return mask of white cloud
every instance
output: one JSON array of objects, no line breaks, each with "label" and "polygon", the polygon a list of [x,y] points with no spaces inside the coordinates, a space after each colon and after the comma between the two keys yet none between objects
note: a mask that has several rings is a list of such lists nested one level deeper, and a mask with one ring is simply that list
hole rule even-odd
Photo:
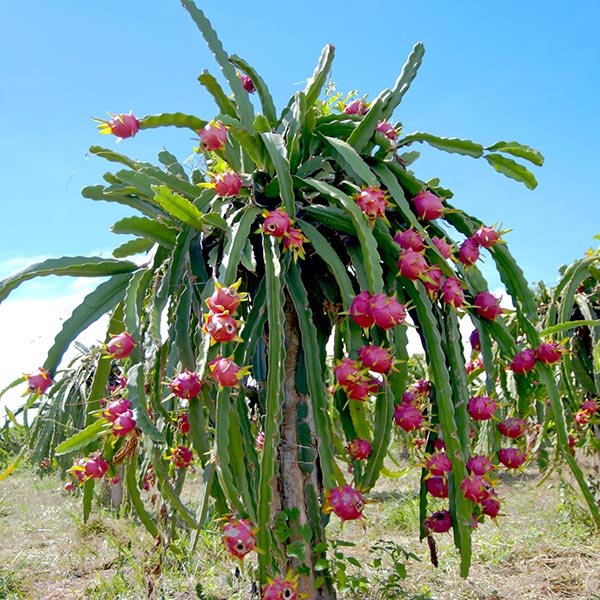
[{"label": "white cloud", "polygon": [[[2,336],[0,343],[0,390],[24,374],[34,371],[44,363],[47,353],[63,323],[85,296],[99,284],[99,280],[78,279],[63,279],[62,292],[57,295],[58,287],[55,281],[46,283],[41,279],[27,284],[27,296],[18,295],[12,296],[0,304],[0,329]],[[95,323],[79,336],[78,340],[85,345],[97,343],[104,339],[108,319],[104,318]],[[13,410],[23,403],[22,393],[25,386],[18,386],[5,394],[0,400],[0,422],[4,415],[3,406]],[[67,361],[75,355],[75,351],[71,348],[64,357]]]}]

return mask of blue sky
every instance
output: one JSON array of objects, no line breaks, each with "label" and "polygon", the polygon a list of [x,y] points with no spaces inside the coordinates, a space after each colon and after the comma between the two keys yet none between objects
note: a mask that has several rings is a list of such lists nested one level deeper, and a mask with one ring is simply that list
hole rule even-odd
[{"label": "blue sky", "polygon": [[[421,71],[395,114],[407,133],[418,130],[470,139],[489,145],[499,140],[516,140],[538,148],[547,159],[543,169],[533,168],[540,184],[535,191],[495,173],[486,163],[425,148],[414,169],[422,180],[439,175],[442,184],[455,192],[454,204],[490,224],[498,222],[513,230],[505,238],[530,282],[556,283],[558,265],[572,262],[597,242],[592,237],[600,232],[599,192],[595,180],[599,162],[600,114],[597,107],[600,88],[600,45],[597,34],[600,5],[596,0],[479,2],[351,0],[341,3],[304,0],[301,5],[272,0],[251,2],[204,0],[202,7],[217,29],[227,51],[242,56],[258,70],[269,84],[279,109],[310,75],[325,43],[337,47],[332,77],[340,91],[356,89],[373,99],[382,88],[392,86],[415,42],[423,40],[426,51]],[[117,146],[114,137],[98,135],[91,117],[133,110],[136,115],[181,111],[212,119],[216,107],[195,79],[205,67],[217,76],[219,70],[190,18],[177,1],[107,0],[99,2],[33,0],[7,3],[2,9],[3,29],[0,39],[0,152],[1,194],[0,277],[40,257],[67,255],[90,255],[109,251],[125,240],[109,232],[109,225],[129,213],[122,208],[81,198],[81,187],[101,182],[101,174],[113,166],[87,153],[89,145],[104,144],[137,159],[152,161],[164,146],[183,160],[192,151],[192,134],[183,130],[148,130]],[[11,343],[0,346],[0,389],[13,379],[38,367],[61,322],[89,288],[86,283],[47,279],[25,284],[0,307],[0,330]],[[91,331],[86,343],[102,335]]]}]

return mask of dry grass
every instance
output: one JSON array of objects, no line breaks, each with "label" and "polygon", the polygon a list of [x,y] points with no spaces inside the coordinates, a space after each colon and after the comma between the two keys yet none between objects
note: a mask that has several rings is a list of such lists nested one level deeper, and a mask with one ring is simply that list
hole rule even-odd
[{"label": "dry grass", "polygon": [[[538,479],[531,476],[519,476],[497,488],[503,500],[503,512],[507,515],[498,519],[498,526],[486,521],[474,535],[473,566],[467,580],[458,577],[458,558],[449,535],[436,536],[440,565],[436,570],[430,563],[427,545],[418,541],[417,525],[418,501],[414,496],[415,481],[409,476],[401,479],[383,481],[374,495],[379,500],[367,507],[368,521],[367,530],[348,522],[341,531],[332,519],[331,533],[356,543],[355,548],[343,548],[344,553],[359,558],[361,568],[347,567],[350,574],[367,576],[371,586],[368,591],[340,594],[343,599],[379,600],[384,597],[376,583],[390,573],[391,565],[388,559],[377,571],[368,566],[374,557],[367,551],[379,539],[391,540],[421,559],[406,561],[407,577],[401,583],[405,594],[397,593],[398,598],[442,600],[515,600],[600,599],[600,539],[571,502],[560,502],[557,477],[537,488]],[[20,471],[0,483],[0,599],[57,600],[120,600],[146,598],[148,582],[154,585],[154,597],[177,600],[196,599],[195,586],[199,581],[220,598],[237,585],[231,578],[231,563],[227,562],[219,545],[218,535],[207,533],[201,539],[196,556],[186,556],[185,548],[178,566],[168,559],[160,576],[149,575],[160,558],[152,555],[152,541],[128,518],[97,510],[85,526],[81,521],[80,499],[63,493],[60,481],[51,476],[40,480],[26,471]]]}]

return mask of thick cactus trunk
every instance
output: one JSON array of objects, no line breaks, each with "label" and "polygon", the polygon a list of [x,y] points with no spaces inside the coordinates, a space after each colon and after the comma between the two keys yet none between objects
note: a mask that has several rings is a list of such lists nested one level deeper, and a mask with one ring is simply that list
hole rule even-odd
[{"label": "thick cactus trunk", "polygon": [[[295,573],[308,571],[307,575],[301,575],[299,582],[299,591],[312,600],[334,600],[336,596],[329,579],[315,589],[315,581],[322,572],[315,571],[315,562],[324,555],[314,552],[314,547],[325,539],[325,534],[319,499],[322,493],[315,432],[311,401],[309,396],[300,392],[298,388],[297,372],[300,359],[300,335],[297,317],[292,302],[288,299],[285,305],[285,331],[286,349],[283,415],[278,453],[279,466],[278,491],[274,498],[274,508],[276,512],[284,510],[289,514],[297,511],[298,516],[296,522],[288,522],[293,534],[285,544],[298,542],[304,546],[305,550],[303,558],[289,558],[286,567]],[[301,531],[310,532],[311,538],[309,544]]]}]

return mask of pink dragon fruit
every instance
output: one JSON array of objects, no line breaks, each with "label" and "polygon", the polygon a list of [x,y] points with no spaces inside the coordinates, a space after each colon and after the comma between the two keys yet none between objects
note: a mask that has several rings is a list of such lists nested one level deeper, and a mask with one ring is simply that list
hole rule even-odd
[{"label": "pink dragon fruit", "polygon": [[440,267],[436,265],[432,265],[421,276],[421,280],[428,294],[432,298],[436,298],[439,292],[441,291],[445,278]]},{"label": "pink dragon fruit", "polygon": [[398,133],[391,124],[385,121],[378,121],[376,128],[376,132],[377,131],[384,134],[389,139],[393,141],[397,138]]},{"label": "pink dragon fruit", "polygon": [[448,498],[448,483],[446,478],[442,476],[435,476],[426,479],[425,483],[427,491],[434,497],[439,498]]},{"label": "pink dragon fruit", "polygon": [[349,313],[356,324],[365,329],[374,324],[374,319],[371,313],[371,308],[372,296],[369,291],[365,290],[357,295],[353,300],[349,308]]},{"label": "pink dragon fruit", "polygon": [[249,374],[249,366],[239,367],[232,358],[225,358],[218,356],[209,363],[209,370],[213,378],[223,387],[238,387],[240,379]]},{"label": "pink dragon fruit", "polygon": [[184,413],[177,416],[177,425],[178,431],[183,435],[187,435],[190,430],[189,415]]},{"label": "pink dragon fruit", "polygon": [[414,202],[417,216],[419,219],[434,220],[438,218],[443,214],[444,210],[442,199],[431,192],[427,190],[421,190],[413,199]]},{"label": "pink dragon fruit", "polygon": [[256,449],[261,452],[264,448],[265,436],[264,432],[259,432],[256,437],[255,439],[256,443]]},{"label": "pink dragon fruit", "polygon": [[452,526],[452,518],[450,512],[447,510],[441,510],[433,513],[425,522],[426,526],[432,531],[436,533],[444,533],[450,530]]},{"label": "pink dragon fruit", "polygon": [[480,421],[491,419],[498,405],[491,398],[482,396],[475,396],[470,399],[467,406],[468,411],[473,420]]},{"label": "pink dragon fruit", "polygon": [[472,236],[476,243],[485,248],[490,248],[501,239],[498,231],[491,227],[482,226],[474,232]]},{"label": "pink dragon fruit", "polygon": [[519,469],[525,462],[528,456],[524,453],[522,453],[516,448],[501,448],[498,452],[498,458],[501,463],[508,468],[513,469]]},{"label": "pink dragon fruit", "polygon": [[224,198],[227,197],[237,196],[241,188],[242,184],[241,178],[235,172],[227,172],[220,174],[213,178],[210,183],[217,196]]},{"label": "pink dragon fruit", "polygon": [[44,368],[39,368],[38,370],[26,376],[28,388],[28,392],[31,394],[43,395],[48,388],[53,384],[53,381],[48,370]]},{"label": "pink dragon fruit", "polygon": [[288,232],[291,226],[291,219],[284,209],[278,208],[272,211],[263,212],[264,220],[261,227],[262,232],[280,239]]},{"label": "pink dragon fruit", "polygon": [[131,410],[127,410],[117,416],[117,418],[113,422],[111,433],[117,437],[123,437],[132,431],[134,431],[136,427],[136,421]]},{"label": "pink dragon fruit", "polygon": [[501,434],[512,439],[516,439],[520,437],[524,434],[526,427],[526,421],[520,418],[516,417],[510,417],[505,419],[498,424],[498,428]]},{"label": "pink dragon fruit", "polygon": [[467,374],[468,375],[469,375],[475,371],[484,368],[484,365],[482,360],[481,357],[477,357],[475,360],[469,361],[465,364],[465,370]]},{"label": "pink dragon fruit", "polygon": [[250,76],[249,76],[245,74],[238,74],[238,78],[239,78],[245,91],[251,94],[255,92],[256,91],[254,83]]},{"label": "pink dragon fruit", "polygon": [[238,340],[238,322],[230,315],[223,313],[213,313],[211,312],[205,315],[206,320],[203,329],[203,331],[211,336],[213,342],[228,342]]},{"label": "pink dragon fruit", "polygon": [[560,361],[563,350],[559,344],[551,342],[543,342],[535,350],[535,357],[542,363],[548,365]]},{"label": "pink dragon fruit", "polygon": [[185,468],[189,467],[193,459],[193,454],[192,450],[188,446],[180,445],[175,448],[171,448],[171,454],[170,459],[173,463],[175,467],[180,468]]},{"label": "pink dragon fruit", "polygon": [[446,445],[445,440],[439,437],[434,440],[433,447],[434,451],[445,451],[446,449]]},{"label": "pink dragon fruit", "polygon": [[411,387],[411,391],[418,397],[422,398],[428,395],[431,391],[431,387],[429,381],[422,379],[416,381]]},{"label": "pink dragon fruit", "polygon": [[373,377],[363,376],[360,380],[350,384],[344,388],[346,392],[348,399],[352,400],[365,401],[372,395],[377,394],[381,386],[381,382]]},{"label": "pink dragon fruit", "polygon": [[100,454],[97,454],[77,460],[76,462],[69,472],[75,475],[81,483],[82,482],[88,479],[100,479],[107,473],[109,465],[107,461]]},{"label": "pink dragon fruit", "polygon": [[444,238],[433,237],[432,241],[442,256],[447,259],[451,259],[453,250],[453,246]]},{"label": "pink dragon fruit", "polygon": [[223,149],[225,146],[227,138],[227,127],[220,121],[211,121],[202,129],[198,132],[201,142],[201,149],[203,152],[210,151],[215,151]]},{"label": "pink dragon fruit", "polygon": [[467,238],[461,245],[459,249],[458,258],[461,263],[466,266],[470,266],[475,264],[479,258],[480,255],[479,246],[472,238]]},{"label": "pink dragon fruit", "polygon": [[249,552],[256,549],[255,529],[250,521],[246,519],[238,519],[230,516],[222,526],[223,538],[223,543],[230,554],[241,561]]},{"label": "pink dragon fruit", "polygon": [[197,373],[188,371],[187,370],[178,374],[173,381],[169,383],[169,387],[175,396],[179,398],[188,400],[197,396],[200,392],[202,388],[202,383]]},{"label": "pink dragon fruit", "polygon": [[305,258],[305,252],[304,245],[308,240],[303,234],[301,230],[291,227],[290,227],[283,237],[283,246],[285,251],[291,252],[295,262],[298,258],[303,259]]},{"label": "pink dragon fruit", "polygon": [[460,486],[466,499],[468,499],[476,503],[479,503],[490,496],[493,489],[490,483],[483,476],[471,475],[462,480]]},{"label": "pink dragon fruit", "polygon": [[370,313],[376,325],[386,330],[404,323],[406,318],[406,310],[404,305],[400,304],[394,296],[387,296],[385,293],[372,296],[370,304]]},{"label": "pink dragon fruit", "polygon": [[366,114],[368,107],[366,102],[362,99],[356,99],[346,104],[343,110],[344,113],[350,115],[357,115],[361,116]]},{"label": "pink dragon fruit", "polygon": [[117,418],[120,415],[131,408],[131,404],[129,400],[125,398],[120,397],[112,401],[108,405],[102,413],[102,417],[111,422],[114,422]]},{"label": "pink dragon fruit", "polygon": [[451,471],[452,465],[450,460],[445,452],[441,451],[442,452],[436,452],[429,457],[425,462],[425,466],[433,476],[443,476]]},{"label": "pink dragon fruit", "polygon": [[489,457],[481,455],[472,455],[467,461],[466,466],[469,473],[478,476],[483,476],[494,469],[494,466]]},{"label": "pink dragon fruit", "polygon": [[495,320],[497,316],[504,312],[500,306],[500,300],[488,292],[483,291],[476,294],[473,305],[476,311],[480,317],[489,320]]},{"label": "pink dragon fruit", "polygon": [[481,502],[481,509],[482,513],[489,516],[494,519],[498,516],[500,509],[501,504],[499,500],[492,495],[487,498],[484,498]]},{"label": "pink dragon fruit", "polygon": [[364,439],[360,438],[356,438],[350,442],[347,447],[347,450],[352,459],[357,460],[364,460],[368,458],[372,452],[372,444],[368,441]]},{"label": "pink dragon fruit", "polygon": [[425,257],[421,252],[418,252],[411,249],[407,249],[402,252],[397,262],[399,270],[398,275],[408,278],[410,280],[415,281],[427,272],[429,266]]},{"label": "pink dragon fruit", "polygon": [[378,217],[385,217],[385,209],[388,203],[384,191],[376,186],[368,186],[370,187],[363,188],[360,193],[356,198],[357,203],[360,209],[367,217],[372,225]]},{"label": "pink dragon fruit", "polygon": [[393,365],[393,358],[389,349],[384,347],[371,344],[366,346],[361,347],[358,351],[358,357],[364,366],[371,371],[382,374],[388,373],[391,369]]},{"label": "pink dragon fruit", "polygon": [[509,368],[515,373],[523,374],[530,371],[534,369],[537,360],[536,358],[535,351],[531,349],[526,349],[516,354],[511,363]]},{"label": "pink dragon fruit", "polygon": [[404,403],[395,405],[394,410],[394,420],[397,425],[407,432],[418,429],[423,424],[424,418],[421,410],[412,404]]},{"label": "pink dragon fruit", "polygon": [[100,134],[113,134],[120,140],[135,136],[139,129],[139,121],[131,112],[127,114],[110,115],[111,119],[107,121],[105,120],[95,119],[101,123],[98,126]]},{"label": "pink dragon fruit", "polygon": [[364,500],[362,494],[356,489],[349,485],[344,486],[328,490],[326,496],[325,512],[334,512],[343,521],[361,519],[364,508]]},{"label": "pink dragon fruit", "polygon": [[465,298],[461,283],[459,280],[453,277],[447,277],[442,286],[441,291],[441,298],[445,303],[450,305],[457,309],[461,309],[464,305]]},{"label": "pink dragon fruit", "polygon": [[298,575],[292,577],[290,572],[285,578],[278,576],[273,579],[267,578],[267,583],[263,585],[263,591],[262,600],[299,600],[305,596],[300,594],[297,588]]},{"label": "pink dragon fruit", "polygon": [[413,250],[416,252],[422,252],[425,248],[425,244],[419,233],[412,228],[398,232],[394,235],[393,240],[395,242],[404,250]]},{"label": "pink dragon fruit", "polygon": [[230,286],[222,286],[217,282],[215,282],[215,290],[206,301],[207,304],[213,313],[224,313],[233,314],[239,306],[242,300],[246,297],[247,293],[239,293],[238,289],[241,283],[241,279]]},{"label": "pink dragon fruit", "polygon": [[592,414],[596,413],[599,409],[599,408],[595,400],[591,399],[587,400],[586,400],[581,404],[580,409],[589,413]]},{"label": "pink dragon fruit", "polygon": [[135,344],[132,335],[125,331],[117,335],[112,336],[112,339],[106,344],[105,349],[106,353],[113,358],[118,359],[129,357],[135,346]]},{"label": "pink dragon fruit", "polygon": [[346,357],[341,360],[333,369],[338,385],[345,387],[349,386],[361,380],[362,376],[360,365],[355,361]]}]

